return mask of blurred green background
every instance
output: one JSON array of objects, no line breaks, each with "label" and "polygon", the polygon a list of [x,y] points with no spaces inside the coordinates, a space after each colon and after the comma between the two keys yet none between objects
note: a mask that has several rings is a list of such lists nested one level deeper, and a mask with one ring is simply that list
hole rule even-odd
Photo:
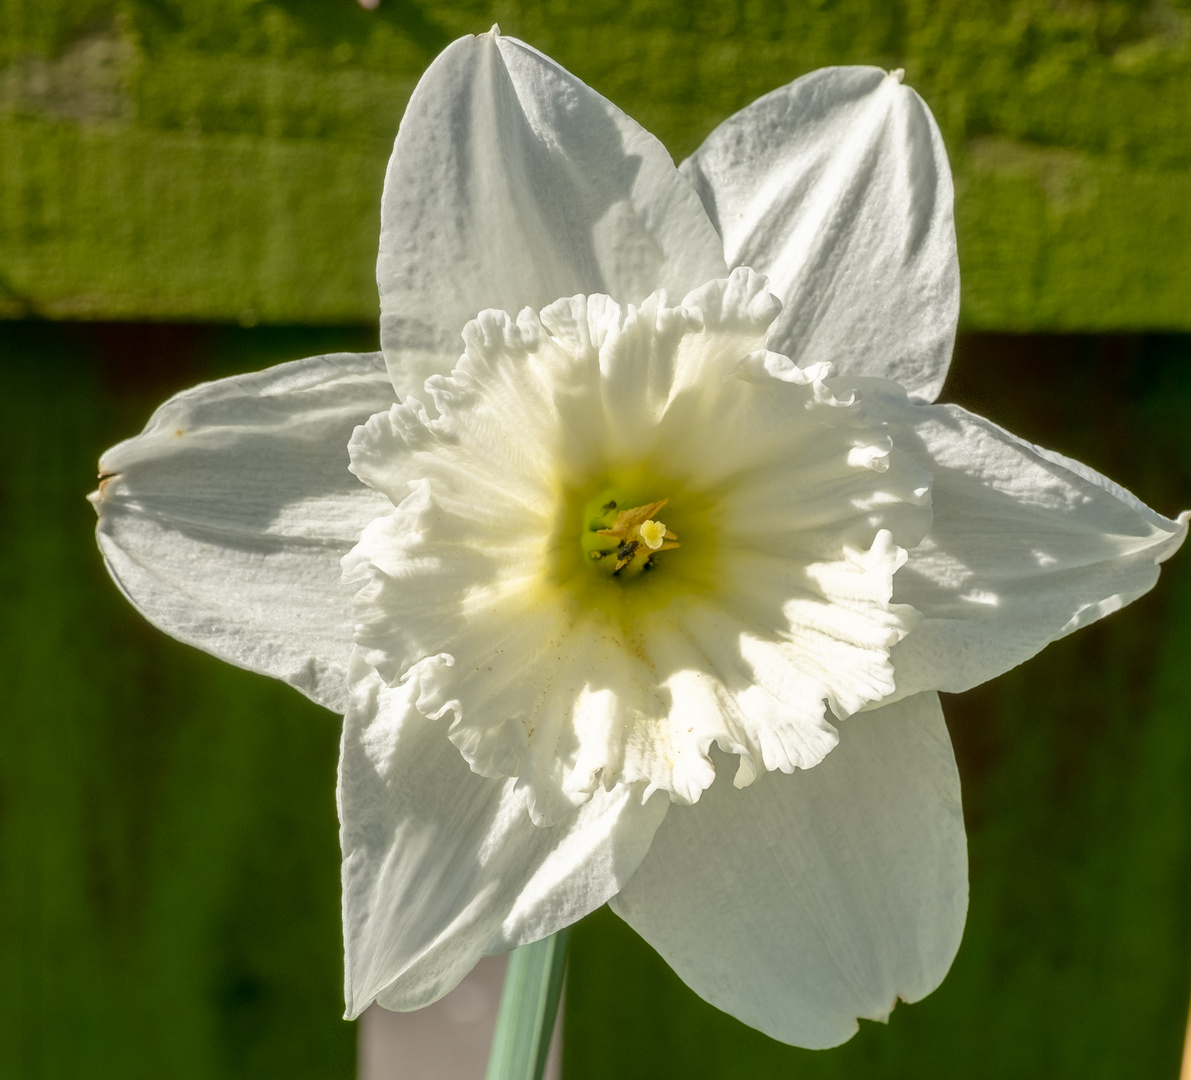
[{"label": "blurred green background", "polygon": [[[679,160],[722,118],[763,92],[821,64],[862,62],[902,68],[938,116],[956,170],[964,329],[946,396],[1104,471],[1168,514],[1191,503],[1191,2],[854,0],[438,3],[386,0],[369,12],[352,0],[7,0],[0,9],[0,956],[0,1076],[26,1078],[349,1078],[354,1072],[355,1028],[342,1020],[334,779],[338,720],[287,690],[171,642],[145,624],[108,583],[92,541],[91,490],[99,451],[137,430],[162,398],[199,380],[322,351],[375,348],[377,307],[373,275],[383,165],[407,97],[422,69],[453,37],[499,25],[549,52],[652,129]],[[569,1080],[603,1077],[1176,1077],[1191,988],[1191,569],[1174,559],[1154,594],[990,685],[944,702],[963,776],[972,863],[972,909],[960,957],[940,991],[838,1050],[811,1054],[780,1046],[703,1005],[611,914],[596,914],[573,935],[563,1071]]]}]

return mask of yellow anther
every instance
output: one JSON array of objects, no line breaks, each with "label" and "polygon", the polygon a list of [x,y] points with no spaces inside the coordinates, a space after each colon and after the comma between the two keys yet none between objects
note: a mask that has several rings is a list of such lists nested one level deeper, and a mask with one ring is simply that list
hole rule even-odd
[{"label": "yellow anther", "polygon": [[638,527],[639,535],[649,549],[658,550],[662,545],[666,537],[666,528],[664,524],[658,521],[646,520]]},{"label": "yellow anther", "polygon": [[611,538],[617,546],[591,552],[591,558],[598,561],[605,556],[616,555],[612,576],[619,576],[626,570],[633,574],[652,567],[652,554],[678,547],[677,536],[662,523],[650,517],[664,507],[669,499],[664,499],[621,511],[614,500],[600,507],[605,521],[613,511],[617,511],[615,520],[610,527],[595,530],[595,536]]}]

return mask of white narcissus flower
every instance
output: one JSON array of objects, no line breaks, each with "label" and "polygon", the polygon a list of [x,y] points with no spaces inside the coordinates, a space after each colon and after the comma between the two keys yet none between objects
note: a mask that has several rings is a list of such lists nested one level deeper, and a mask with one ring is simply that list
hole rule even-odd
[{"label": "white narcissus flower", "polygon": [[957,407],[935,404],[952,346],[959,299],[951,181],[940,136],[926,105],[894,75],[868,68],[826,68],[772,93],[725,122],[679,170],[656,140],[589,87],[528,46],[495,33],[451,44],[420,81],[401,125],[385,184],[379,266],[383,354],[323,356],[197,387],[165,403],[142,432],[101,459],[99,542],[116,582],[165,631],[240,665],[283,679],[345,717],[340,780],[348,1016],[370,1005],[415,1009],[448,992],[481,956],[542,938],[609,901],[703,998],[782,1041],[827,1047],[938,985],[959,946],[968,890],[957,773],[936,691],[968,689],[1147,591],[1186,532],[1092,470],[1026,443]]}]

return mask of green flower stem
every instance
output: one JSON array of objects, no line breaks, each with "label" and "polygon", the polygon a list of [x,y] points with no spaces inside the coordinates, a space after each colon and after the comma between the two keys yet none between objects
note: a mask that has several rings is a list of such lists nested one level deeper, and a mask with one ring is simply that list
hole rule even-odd
[{"label": "green flower stem", "polygon": [[485,1080],[542,1080],[562,990],[569,927],[552,936],[516,949],[510,956]]}]

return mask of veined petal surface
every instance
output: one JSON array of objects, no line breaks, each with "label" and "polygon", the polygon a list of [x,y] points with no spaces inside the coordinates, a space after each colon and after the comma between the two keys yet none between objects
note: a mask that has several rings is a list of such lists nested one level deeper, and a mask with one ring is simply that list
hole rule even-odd
[{"label": "veined petal surface", "polygon": [[[536,822],[558,822],[603,786],[644,784],[686,804],[697,800],[716,774],[708,755],[712,744],[741,757],[735,783],[748,784],[759,770],[810,768],[833,747],[836,735],[826,713],[842,718],[895,692],[889,651],[914,625],[913,610],[891,602],[894,573],[930,525],[929,476],[892,446],[882,422],[872,422],[860,401],[834,396],[821,381],[827,370],[806,371],[758,348],[777,307],[759,276],[742,270],[694,291],[673,309],[656,296],[624,309],[605,296],[575,297],[517,317],[486,311],[465,331],[467,351],[452,375],[426,381],[430,406],[411,396],[357,431],[350,447],[354,472],[393,500],[394,512],[372,523],[344,563],[345,575],[360,586],[355,611],[360,652],[390,686],[419,670],[419,710],[448,724],[451,738],[475,771],[490,777],[516,776]],[[655,503],[678,544],[645,563],[652,573],[629,581],[610,573],[616,549],[586,552],[580,540],[607,489],[624,491],[622,507]]]},{"label": "veined petal surface", "polygon": [[927,106],[894,75],[867,66],[820,69],[766,95],[722,123],[681,167],[700,195],[723,240],[728,266],[746,265],[766,275],[784,307],[773,328],[768,347],[803,366],[831,361],[841,373],[889,378],[901,382],[915,399],[930,401],[940,392],[950,359],[959,307],[959,279],[953,216],[953,187],[942,138]]},{"label": "veined petal surface", "polygon": [[99,516],[97,538],[110,573],[123,592],[152,623],[173,636],[242,667],[285,680],[321,704],[341,713],[346,705],[345,674],[352,647],[351,590],[340,584],[340,561],[372,519],[390,509],[387,501],[348,472],[347,442],[354,427],[395,399],[381,353],[323,355],[197,386],[170,399],[157,410],[142,433],[115,446],[100,458],[100,489],[91,496]]},{"label": "veined petal surface", "polygon": [[726,272],[720,241],[699,201],[658,141],[608,101],[551,60],[521,42],[493,33],[457,40],[436,59],[416,87],[400,127],[385,179],[378,273],[381,302],[381,341],[398,394],[419,390],[427,375],[450,372],[460,352],[460,331],[481,309],[541,309],[561,295],[603,293],[621,302],[638,302],[660,287],[676,298]]},{"label": "veined petal surface", "polygon": [[674,809],[658,831],[648,856],[611,906],[652,945],[696,993],[719,1008],[779,1040],[815,1049],[844,1043],[857,1029],[857,1017],[884,1020],[899,999],[915,1002],[940,983],[958,950],[968,903],[966,849],[957,770],[937,695],[929,692],[852,718],[841,726],[840,745],[816,768],[789,776],[771,773],[743,792],[714,784],[697,806]]},{"label": "veined petal surface", "polygon": [[429,1004],[453,988],[483,954],[507,951],[566,927],[599,906],[625,885],[645,854],[670,802],[659,796],[642,805],[639,791],[625,785],[598,793],[559,825],[544,829],[531,823],[515,781],[486,778],[472,772],[439,726],[417,710],[418,673],[397,688],[390,688],[359,658],[351,666],[351,702],[345,718],[339,784],[342,847],[347,1016],[354,1019],[375,999],[389,1009],[410,1010]]},{"label": "veined petal surface", "polygon": [[1160,563],[1176,552],[1186,537],[1188,514],[1169,520],[1144,505],[1129,492],[1084,465],[1025,442],[995,424],[954,405],[917,406],[887,388],[840,379],[835,388],[856,387],[872,412],[887,421],[894,443],[933,475],[934,519],[930,532],[910,553],[894,584],[894,599],[913,606],[923,619],[893,651],[899,696],[927,689],[962,692],[1023,662],[1048,644],[1124,606],[1150,590],[1158,579]]}]

